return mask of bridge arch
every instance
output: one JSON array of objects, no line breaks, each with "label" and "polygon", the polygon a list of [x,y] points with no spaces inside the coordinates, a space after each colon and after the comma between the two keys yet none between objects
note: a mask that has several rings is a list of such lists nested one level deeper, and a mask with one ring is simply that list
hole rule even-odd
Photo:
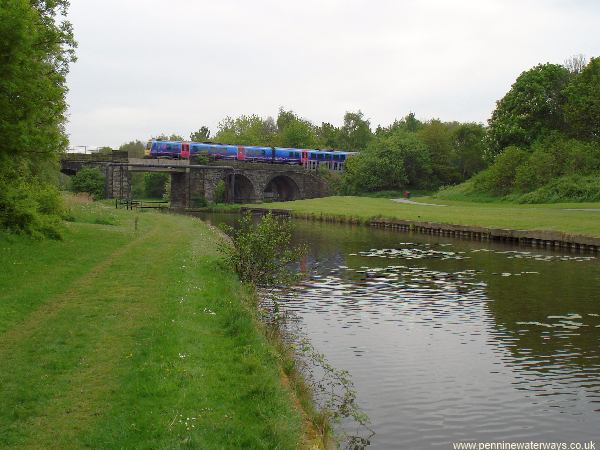
[{"label": "bridge arch", "polygon": [[273,176],[266,184],[263,194],[264,200],[283,201],[289,201],[299,199],[301,198],[301,192],[295,180],[291,177],[287,175],[280,175]]},{"label": "bridge arch", "polygon": [[247,176],[238,173],[236,174],[227,174],[224,179],[226,190],[226,202],[231,203],[254,203],[257,199],[257,194],[253,183]]}]

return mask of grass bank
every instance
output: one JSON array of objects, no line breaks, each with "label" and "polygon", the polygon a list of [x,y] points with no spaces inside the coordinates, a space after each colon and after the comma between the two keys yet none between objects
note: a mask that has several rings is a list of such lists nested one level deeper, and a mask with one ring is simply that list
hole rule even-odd
[{"label": "grass bank", "polygon": [[600,211],[588,211],[584,209],[600,209],[600,203],[559,203],[548,205],[520,205],[501,203],[483,203],[442,200],[429,197],[421,197],[411,199],[418,202],[443,204],[447,206],[433,206],[397,203],[390,199],[346,196],[348,197],[332,197],[248,206],[263,208],[290,209],[297,217],[337,219],[354,222],[365,222],[375,218],[382,218],[434,222],[438,223],[522,230],[535,230],[554,231],[600,237]]},{"label": "grass bank", "polygon": [[236,276],[220,265],[217,246],[221,236],[197,219],[167,214],[117,210],[101,203],[72,204],[62,241],[34,241],[27,238],[0,235],[0,405],[0,448],[266,448],[293,449],[304,446],[303,419],[289,390],[282,385],[281,355],[260,330],[253,312],[254,293],[239,283]]}]

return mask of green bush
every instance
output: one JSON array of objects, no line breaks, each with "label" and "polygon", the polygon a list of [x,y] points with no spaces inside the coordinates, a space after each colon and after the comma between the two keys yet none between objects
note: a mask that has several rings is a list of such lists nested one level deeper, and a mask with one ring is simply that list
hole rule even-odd
[{"label": "green bush", "polygon": [[289,268],[290,264],[298,262],[300,257],[304,252],[304,248],[291,246],[292,232],[292,224],[290,220],[276,217],[269,213],[261,218],[258,224],[254,223],[252,215],[248,212],[240,220],[236,228],[224,225],[224,230],[231,238],[231,243],[224,244],[221,249],[226,261],[236,272],[242,281],[258,285],[268,286],[291,283],[296,276]]},{"label": "green bush", "polygon": [[87,167],[80,170],[72,179],[71,188],[75,193],[84,192],[90,194],[95,199],[99,199],[104,197],[105,181],[105,177],[99,169],[95,168],[91,168]]},{"label": "green bush", "polygon": [[131,191],[133,198],[139,198],[145,196],[145,180],[144,173],[140,172],[132,172],[131,175]]},{"label": "green bush", "polygon": [[145,193],[147,197],[154,198],[162,198],[165,192],[165,187],[169,177],[169,175],[165,173],[147,172],[144,175]]},{"label": "green bush", "polygon": [[225,181],[221,180],[216,184],[214,192],[214,202],[217,203],[225,203],[226,199],[226,188]]},{"label": "green bush", "polygon": [[58,191],[54,186],[34,181],[30,182],[22,178],[2,177],[0,179],[0,228],[15,233],[26,234],[36,238],[49,237],[55,239],[61,239],[61,216],[63,212],[62,200]]},{"label": "green bush", "polygon": [[485,170],[481,172],[473,178],[474,187],[476,192],[487,193],[494,195],[505,195],[510,193],[514,188],[517,169],[528,159],[528,154],[525,150],[512,146],[506,149],[502,154],[497,157],[492,165]]},{"label": "green bush", "polygon": [[517,200],[521,203],[537,204],[542,203],[577,202],[593,202],[600,201],[600,174],[587,176],[574,175],[561,177],[553,180],[544,186],[532,192],[526,193]]}]

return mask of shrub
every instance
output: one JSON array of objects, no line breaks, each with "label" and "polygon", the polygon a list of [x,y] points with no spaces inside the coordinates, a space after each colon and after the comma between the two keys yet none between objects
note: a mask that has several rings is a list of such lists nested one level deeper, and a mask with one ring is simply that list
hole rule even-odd
[{"label": "shrub", "polygon": [[474,187],[477,192],[487,193],[495,195],[505,195],[511,192],[514,186],[516,173],[517,169],[526,161],[529,156],[527,152],[517,147],[511,146],[498,156],[490,167],[476,175],[473,179]]},{"label": "shrub", "polygon": [[0,228],[16,233],[26,234],[36,238],[49,237],[55,239],[61,239],[61,215],[63,211],[63,206],[58,190],[53,186],[37,182],[28,182],[24,179],[7,179],[7,177],[0,177]]},{"label": "shrub", "polygon": [[214,202],[217,203],[225,203],[226,199],[226,188],[225,181],[221,180],[216,184],[214,192]]},{"label": "shrub", "polygon": [[587,176],[574,175],[561,177],[552,181],[546,185],[532,192],[523,195],[517,200],[521,203],[547,203],[570,202],[591,202],[600,201],[600,174],[597,175]]},{"label": "shrub", "polygon": [[104,198],[105,181],[105,177],[99,169],[95,168],[83,168],[74,176],[73,176],[71,185],[73,191],[77,193],[82,192],[89,193],[95,199]]},{"label": "shrub", "polygon": [[269,213],[261,218],[258,224],[254,223],[252,215],[248,213],[241,218],[236,227],[224,226],[224,230],[231,238],[231,243],[224,244],[221,249],[226,261],[237,273],[241,281],[264,286],[291,283],[296,277],[289,268],[290,264],[297,262],[304,252],[304,248],[291,246],[292,234],[292,224],[290,220],[276,217]]},{"label": "shrub", "polygon": [[145,192],[146,196],[153,198],[162,198],[169,175],[164,173],[148,172],[144,174],[144,178]]},{"label": "shrub", "polygon": [[131,175],[131,191],[133,198],[137,198],[145,196],[145,180],[144,173],[140,172],[132,172]]}]

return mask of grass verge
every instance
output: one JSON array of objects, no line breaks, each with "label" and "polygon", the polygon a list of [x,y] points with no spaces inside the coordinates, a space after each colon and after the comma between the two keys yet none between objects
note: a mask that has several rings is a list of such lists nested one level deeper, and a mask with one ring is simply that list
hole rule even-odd
[{"label": "grass verge", "polygon": [[258,327],[254,310],[255,294],[221,265],[217,249],[220,235],[195,218],[156,213],[116,210],[100,203],[72,203],[63,241],[34,241],[28,238],[0,235],[0,258],[4,266],[0,276],[0,448],[297,448],[305,445],[302,413],[295,407],[292,393],[281,384],[282,364],[287,360]]},{"label": "grass verge", "polygon": [[480,203],[443,200],[429,197],[414,198],[411,200],[448,205],[443,207],[397,203],[389,198],[349,197],[331,197],[248,206],[263,208],[279,208],[291,210],[296,217],[342,221],[357,223],[366,222],[374,218],[383,218],[432,222],[459,225],[464,225],[521,230],[546,230],[600,237],[600,212],[586,209],[600,209],[600,203],[559,203],[548,205],[520,205],[501,203]]}]

